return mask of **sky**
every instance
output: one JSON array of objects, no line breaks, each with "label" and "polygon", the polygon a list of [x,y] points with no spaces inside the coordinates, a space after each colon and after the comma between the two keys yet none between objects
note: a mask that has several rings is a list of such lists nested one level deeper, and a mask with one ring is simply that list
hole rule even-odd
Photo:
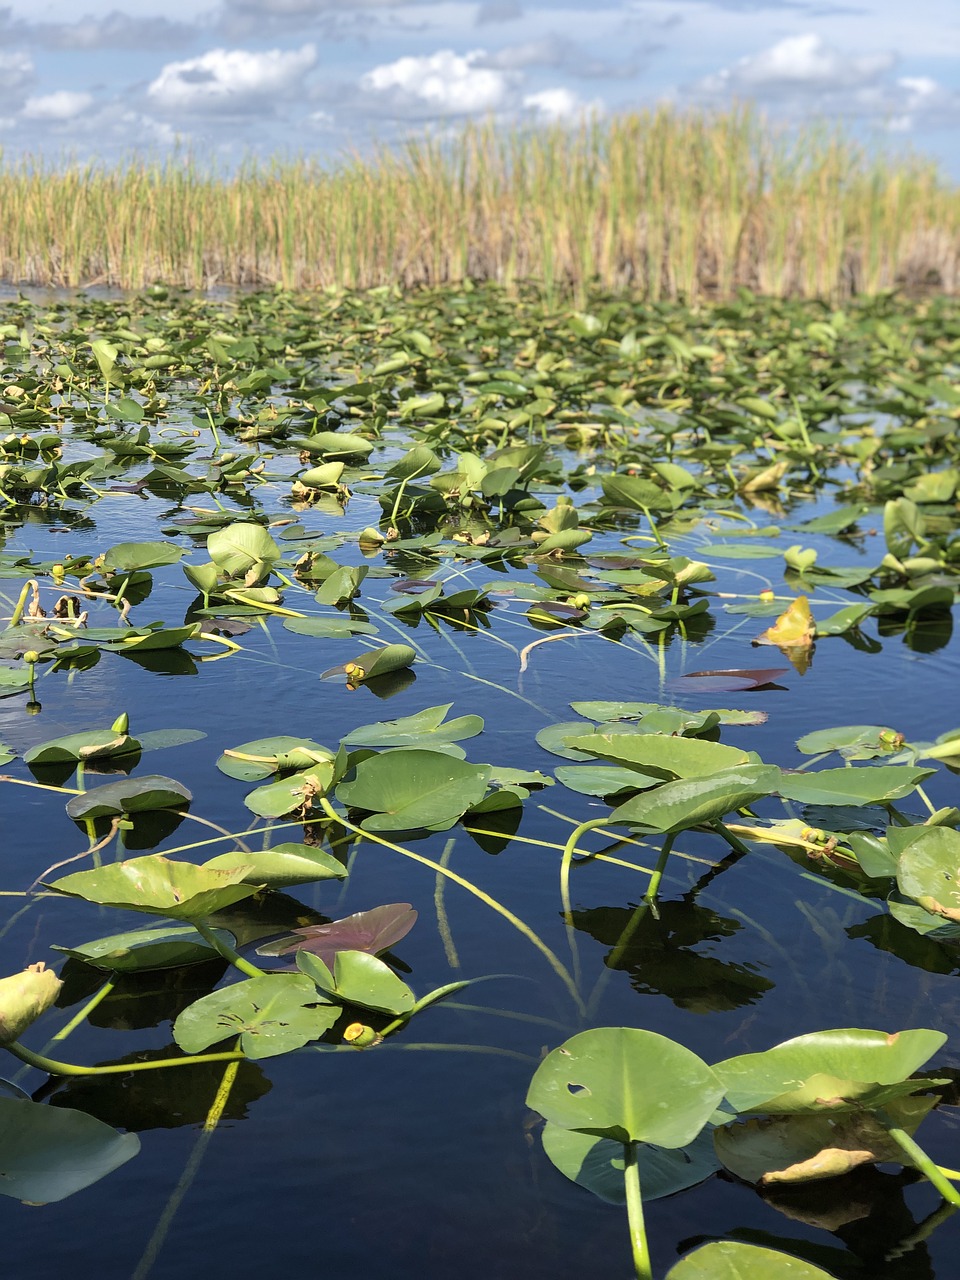
[{"label": "sky", "polygon": [[328,162],[421,132],[441,137],[472,119],[494,118],[506,125],[534,126],[669,104],[717,109],[747,99],[786,127],[811,118],[839,119],[873,146],[906,147],[937,157],[950,177],[960,182],[960,2],[954,0],[592,0],[209,0],[16,0],[0,6],[0,147],[4,154],[115,161],[140,153],[162,155],[178,148],[227,168],[249,155],[311,155]]}]

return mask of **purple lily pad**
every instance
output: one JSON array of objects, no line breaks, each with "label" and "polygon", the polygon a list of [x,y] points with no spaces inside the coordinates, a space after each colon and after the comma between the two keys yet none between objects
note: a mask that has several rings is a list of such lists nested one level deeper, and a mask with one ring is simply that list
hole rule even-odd
[{"label": "purple lily pad", "polygon": [[715,670],[695,672],[676,678],[668,682],[668,687],[674,690],[695,690],[699,692],[728,692],[752,690],[768,684],[787,673],[790,668],[774,668],[772,669],[743,669]]},{"label": "purple lily pad", "polygon": [[380,906],[325,924],[306,926],[258,949],[257,955],[281,956],[305,950],[317,955],[331,968],[338,951],[360,951],[375,955],[389,948],[408,934],[417,920],[418,912],[408,903],[394,903]]}]

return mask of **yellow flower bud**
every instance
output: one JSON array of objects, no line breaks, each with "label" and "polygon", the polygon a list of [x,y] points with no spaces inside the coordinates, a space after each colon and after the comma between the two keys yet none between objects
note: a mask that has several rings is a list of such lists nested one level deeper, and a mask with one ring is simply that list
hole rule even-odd
[{"label": "yellow flower bud", "polygon": [[55,1002],[62,984],[54,972],[46,969],[43,962],[39,962],[18,974],[0,979],[0,1044],[8,1044],[18,1039],[24,1030]]}]

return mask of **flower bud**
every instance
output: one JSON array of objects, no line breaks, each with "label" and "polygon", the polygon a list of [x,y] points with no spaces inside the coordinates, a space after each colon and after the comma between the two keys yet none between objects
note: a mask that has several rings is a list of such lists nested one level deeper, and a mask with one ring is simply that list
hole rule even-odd
[{"label": "flower bud", "polygon": [[344,1041],[358,1048],[364,1048],[380,1043],[382,1038],[373,1028],[358,1021],[349,1025],[343,1032]]},{"label": "flower bud", "polygon": [[43,962],[39,962],[18,974],[0,979],[0,1044],[8,1044],[18,1039],[22,1032],[55,1002],[62,985],[61,981],[52,970],[47,970]]}]

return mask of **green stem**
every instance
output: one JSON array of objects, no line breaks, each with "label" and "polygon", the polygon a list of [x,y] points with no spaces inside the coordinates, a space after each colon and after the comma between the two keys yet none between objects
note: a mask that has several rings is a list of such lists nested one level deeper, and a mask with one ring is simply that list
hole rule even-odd
[{"label": "green stem", "polygon": [[92,1076],[114,1074],[217,1062],[241,1061],[246,1056],[238,1052],[224,1052],[202,1055],[194,1055],[151,1061],[88,1067],[54,1060],[28,1050],[18,1042],[12,1041],[2,1046],[22,1061],[51,1075],[76,1076]]},{"label": "green stem", "polygon": [[265,971],[247,961],[231,946],[218,936],[216,932],[203,922],[195,920],[191,922],[193,926],[210,945],[226,960],[236,968],[249,977],[261,978]]},{"label": "green stem", "polygon": [[414,860],[460,885],[504,918],[539,950],[569,991],[579,1012],[584,1013],[584,1004],[578,989],[569,972],[557,956],[527,924],[496,899],[465,878],[434,860],[387,840],[352,823],[343,815],[337,812],[324,795],[319,800],[321,808],[333,821],[362,838]]},{"label": "green stem", "polygon": [[652,1269],[644,1222],[642,1199],[637,1160],[637,1145],[633,1142],[624,1143],[624,1185],[634,1267],[637,1280],[652,1280]]},{"label": "green stem", "polygon": [[670,854],[676,837],[676,833],[671,833],[666,835],[656,864],[644,898],[645,902],[652,907],[654,906],[665,869]]},{"label": "green stem", "polygon": [[890,1136],[902,1150],[907,1158],[906,1163],[922,1172],[946,1202],[956,1207],[960,1207],[960,1191],[955,1187],[917,1143],[902,1129],[890,1123],[884,1112],[876,1112],[878,1118]]},{"label": "green stem", "polygon": [[744,856],[750,853],[749,847],[730,831],[726,825],[717,819],[712,825],[714,828],[738,855]]}]

